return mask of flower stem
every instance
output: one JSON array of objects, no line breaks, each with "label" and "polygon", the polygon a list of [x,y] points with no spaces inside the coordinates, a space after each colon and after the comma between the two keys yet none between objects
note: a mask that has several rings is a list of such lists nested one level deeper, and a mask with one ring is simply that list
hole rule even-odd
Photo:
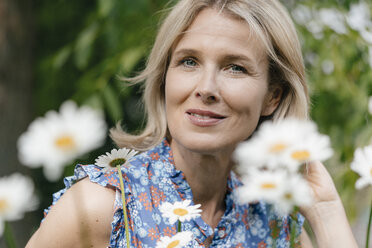
[{"label": "flower stem", "polygon": [[369,246],[370,230],[371,226],[372,212],[372,203],[371,201],[370,208],[369,219],[368,224],[366,236],[366,248],[370,247]]},{"label": "flower stem", "polygon": [[116,167],[118,171],[120,183],[123,206],[124,220],[125,227],[126,239],[127,248],[130,248],[130,243],[129,228],[127,212],[125,195],[124,188],[123,178],[122,175],[121,171],[121,167],[122,166],[118,165]]},{"label": "flower stem", "polygon": [[299,208],[295,207],[293,213],[291,214],[291,218],[292,218],[290,230],[291,230],[290,237],[290,247],[293,248],[295,247],[296,228],[297,224],[297,217],[298,209]]},{"label": "flower stem", "polygon": [[181,232],[181,221],[178,221],[178,231],[176,232]]},{"label": "flower stem", "polygon": [[295,243],[296,227],[296,223],[293,221],[292,220],[291,227],[290,242],[290,247],[293,248],[295,247]]},{"label": "flower stem", "polygon": [[15,240],[12,232],[8,223],[6,222],[4,223],[5,227],[4,234],[6,243],[8,248],[16,248]]}]

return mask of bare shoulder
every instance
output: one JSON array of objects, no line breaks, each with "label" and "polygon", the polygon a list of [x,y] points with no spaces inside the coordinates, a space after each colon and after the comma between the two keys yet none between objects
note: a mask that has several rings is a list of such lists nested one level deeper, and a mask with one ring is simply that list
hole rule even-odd
[{"label": "bare shoulder", "polygon": [[52,208],[44,221],[28,243],[26,248],[41,247],[108,247],[111,230],[111,223],[113,218],[114,210],[115,191],[92,182],[87,178],[80,181],[71,187]]}]

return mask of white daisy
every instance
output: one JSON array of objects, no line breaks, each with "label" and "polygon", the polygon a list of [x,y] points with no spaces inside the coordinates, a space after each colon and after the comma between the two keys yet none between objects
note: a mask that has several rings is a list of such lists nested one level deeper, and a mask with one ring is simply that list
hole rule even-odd
[{"label": "white daisy", "polygon": [[291,13],[293,18],[296,22],[296,23],[301,25],[305,25],[310,21],[313,19],[313,15],[312,11],[308,6],[300,4],[297,4],[295,8],[293,9]]},{"label": "white daisy", "polygon": [[255,170],[249,177],[243,177],[242,181],[244,185],[237,189],[237,199],[240,204],[251,203],[259,201],[263,201],[270,204],[273,204],[279,215],[284,215],[288,214],[293,210],[294,206],[302,206],[310,204],[312,199],[311,196],[310,189],[305,179],[297,174],[291,174],[284,170],[271,171]]},{"label": "white daisy", "polygon": [[279,214],[283,215],[287,215],[292,212],[295,206],[308,206],[312,201],[312,197],[310,188],[306,180],[301,176],[297,174],[290,176],[287,180],[285,184],[285,189],[281,196],[275,204],[275,208]]},{"label": "white daisy", "polygon": [[104,143],[106,135],[106,126],[102,113],[85,106],[78,108],[76,104],[70,100],[61,105],[60,112],[52,111],[47,112],[45,116],[36,119],[30,124],[27,131],[21,135],[18,141],[19,158],[22,163],[30,167],[38,167],[43,166],[46,178],[50,180],[56,180],[61,176],[64,166],[71,162],[78,157],[100,146]]},{"label": "white daisy", "polygon": [[256,202],[261,200],[272,204],[277,202],[280,200],[286,189],[286,182],[288,179],[288,174],[284,171],[255,170],[248,176],[244,176],[242,179],[243,186],[239,187],[237,190],[237,199],[240,204]]},{"label": "white daisy", "polygon": [[372,27],[371,29],[364,29],[359,31],[360,36],[368,43],[371,45],[372,43],[372,29],[371,31]]},{"label": "white daisy", "polygon": [[305,26],[309,32],[311,32],[314,38],[318,40],[322,39],[324,36],[324,28],[322,22],[318,19],[314,17],[314,18],[307,23],[306,22]]},{"label": "white daisy", "polygon": [[287,167],[291,171],[297,171],[300,166],[308,162],[317,161],[323,161],[331,157],[333,153],[333,151],[330,146],[330,139],[328,136],[317,133],[310,133],[303,138],[302,142],[295,144],[287,150],[283,160],[283,166]]},{"label": "white daisy", "polygon": [[299,120],[288,118],[276,123],[268,122],[263,123],[255,135],[249,140],[239,145],[235,152],[235,157],[240,167],[239,171],[243,171],[248,169],[253,166],[275,168],[282,164],[286,161],[285,156],[287,151],[293,146],[302,142],[305,136],[316,132],[316,125],[312,122]]},{"label": "white daisy", "polygon": [[334,72],[335,67],[333,61],[331,60],[324,60],[321,65],[322,69],[323,72],[327,75],[329,75]]},{"label": "white daisy", "polygon": [[172,204],[168,202],[163,203],[159,208],[162,214],[163,218],[168,218],[170,224],[174,224],[178,219],[180,222],[189,221],[192,219],[199,217],[202,210],[198,208],[202,205],[198,204],[193,206],[190,206],[191,200],[185,200],[181,202],[176,202]]},{"label": "white daisy", "polygon": [[344,14],[337,9],[335,8],[322,8],[324,9],[320,9],[317,16],[325,26],[327,26],[339,34],[345,34],[347,33],[347,29],[345,23],[345,19]]},{"label": "white daisy", "polygon": [[157,242],[156,247],[157,248],[180,248],[185,246],[192,240],[193,234],[191,231],[182,231],[184,232],[179,232],[175,235],[171,237],[165,236],[161,237],[159,241]]},{"label": "white daisy", "polygon": [[118,165],[124,165],[134,156],[138,153],[137,151],[125,148],[122,148],[118,150],[116,149],[112,149],[110,154],[107,151],[106,155],[102,155],[98,157],[95,161],[95,164],[103,168],[103,172],[107,172],[106,171],[116,167]]},{"label": "white daisy", "polygon": [[351,164],[351,169],[360,175],[360,177],[356,182],[355,186],[358,190],[368,185],[372,185],[372,145],[370,145],[363,148],[357,148],[354,154],[354,158]]},{"label": "white daisy", "polygon": [[30,178],[24,176],[18,173],[13,174],[13,175],[0,178],[0,238],[2,234],[4,227],[4,221],[13,221],[18,220],[23,218],[25,212],[35,210],[38,204],[38,202],[34,194],[34,187],[33,183]]},{"label": "white daisy", "polygon": [[361,1],[356,4],[351,4],[351,7],[349,12],[346,17],[347,22],[351,28],[358,31],[363,30],[366,28],[371,27],[372,23],[370,22],[371,17],[368,4],[363,1]]},{"label": "white daisy", "polygon": [[[372,115],[372,96],[370,96],[368,100],[368,110],[371,115]],[[372,46],[370,49],[371,53],[370,51],[371,54],[371,58],[372,56]],[[372,68],[372,63],[371,66]]]}]

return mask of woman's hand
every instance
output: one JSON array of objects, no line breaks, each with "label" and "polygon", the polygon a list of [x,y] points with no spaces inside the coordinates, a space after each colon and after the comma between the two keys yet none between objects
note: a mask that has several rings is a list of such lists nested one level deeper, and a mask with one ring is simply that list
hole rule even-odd
[{"label": "woman's hand", "polygon": [[348,248],[358,247],[353,235],[349,224],[340,198],[338,194],[332,179],[328,172],[322,163],[318,162],[314,162],[307,165],[304,172],[304,176],[308,182],[312,192],[313,198],[313,202],[310,206],[302,207],[301,206],[300,211],[309,222],[314,233],[319,247],[330,248],[334,247],[341,248],[343,247]]},{"label": "woman's hand", "polygon": [[309,185],[310,186],[313,199],[313,205],[301,208],[301,212],[304,214],[312,210],[313,207],[320,204],[334,203],[337,202],[341,203],[340,198],[337,191],[332,179],[330,175],[324,166],[321,162],[312,162],[305,166],[303,174]]}]

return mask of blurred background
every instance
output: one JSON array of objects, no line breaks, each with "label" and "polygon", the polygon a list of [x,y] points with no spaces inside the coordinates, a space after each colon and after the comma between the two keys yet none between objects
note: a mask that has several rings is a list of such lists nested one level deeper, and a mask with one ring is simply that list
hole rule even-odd
[{"label": "blurred background", "polygon": [[[44,210],[52,203],[52,194],[64,187],[62,178],[56,182],[46,180],[41,169],[31,169],[22,165],[18,160],[16,144],[18,138],[35,118],[42,116],[49,110],[57,110],[64,100],[71,99],[80,104],[86,104],[104,111],[107,125],[112,128],[119,120],[125,130],[135,132],[143,128],[143,110],[140,103],[141,90],[139,86],[130,87],[119,80],[119,76],[133,76],[143,69],[164,9],[172,6],[172,1],[166,0],[22,0],[0,0],[0,176],[9,175],[17,171],[32,177],[40,203],[37,210],[26,214],[23,220],[10,223],[18,247],[24,247],[27,241],[38,227]],[[354,231],[359,243],[363,245],[372,193],[370,187],[359,191],[353,187],[358,176],[349,169],[355,148],[370,144],[372,136],[371,115],[368,111],[368,100],[372,92],[372,1],[348,0],[302,0],[298,1],[282,0],[295,21],[302,44],[312,102],[311,116],[317,123],[321,132],[330,136],[335,154],[326,164],[334,179],[343,201]],[[96,157],[116,147],[108,137],[105,145],[65,167],[64,176],[72,175],[75,163],[92,163]],[[0,247],[5,247],[5,241],[0,237]]]}]

